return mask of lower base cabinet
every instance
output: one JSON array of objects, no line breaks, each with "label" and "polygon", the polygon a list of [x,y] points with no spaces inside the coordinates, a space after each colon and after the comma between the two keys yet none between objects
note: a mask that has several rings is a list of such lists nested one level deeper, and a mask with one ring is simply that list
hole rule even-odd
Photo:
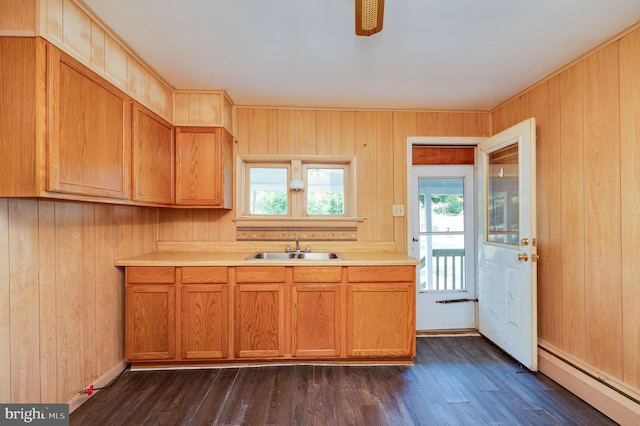
[{"label": "lower base cabinet", "polygon": [[126,270],[125,311],[125,355],[127,360],[134,361],[141,361],[172,360],[176,358],[175,343],[175,320],[176,298],[174,283],[175,268],[145,268],[133,267]]},{"label": "lower base cabinet", "polygon": [[338,358],[341,353],[342,322],[341,318],[342,302],[342,267],[293,267],[292,304],[292,356],[304,358]]},{"label": "lower base cabinet", "polygon": [[183,267],[180,274],[181,296],[181,307],[180,311],[181,329],[180,339],[182,348],[182,359],[189,360],[224,359],[228,357],[229,312],[228,279],[228,267]]},{"label": "lower base cabinet", "polygon": [[305,266],[240,266],[236,267],[126,267],[125,331],[126,360],[141,364],[159,362],[167,365],[193,362],[280,359],[375,359],[380,360],[409,359],[415,352],[415,266],[358,267],[354,266],[321,267]]},{"label": "lower base cabinet", "polygon": [[391,267],[348,267],[347,302],[347,357],[403,357],[415,355],[415,268],[410,266],[395,266]]}]

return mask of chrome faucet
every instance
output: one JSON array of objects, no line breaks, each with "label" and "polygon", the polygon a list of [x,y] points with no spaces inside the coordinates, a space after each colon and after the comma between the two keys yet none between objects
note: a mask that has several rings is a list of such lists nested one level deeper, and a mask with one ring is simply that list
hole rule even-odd
[{"label": "chrome faucet", "polygon": [[[295,250],[291,250],[289,245],[286,246],[285,251],[285,252],[289,253],[292,252],[299,253],[303,251],[300,248],[300,244],[299,237],[295,236],[295,241],[296,245]],[[310,252],[310,246],[307,246],[304,251],[306,252]]]}]

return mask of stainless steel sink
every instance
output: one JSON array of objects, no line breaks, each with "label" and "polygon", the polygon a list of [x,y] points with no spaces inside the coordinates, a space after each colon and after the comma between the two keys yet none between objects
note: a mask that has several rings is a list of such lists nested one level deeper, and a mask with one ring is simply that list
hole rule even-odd
[{"label": "stainless steel sink", "polygon": [[343,258],[338,253],[332,252],[303,252],[299,254],[299,259],[310,260],[340,260]]},{"label": "stainless steel sink", "polygon": [[248,260],[282,260],[295,259],[298,253],[292,252],[286,253],[288,252],[258,252],[253,254],[246,258]]},{"label": "stainless steel sink", "polygon": [[287,260],[341,260],[342,256],[334,252],[256,252],[247,257],[246,260],[280,260],[278,261]]}]

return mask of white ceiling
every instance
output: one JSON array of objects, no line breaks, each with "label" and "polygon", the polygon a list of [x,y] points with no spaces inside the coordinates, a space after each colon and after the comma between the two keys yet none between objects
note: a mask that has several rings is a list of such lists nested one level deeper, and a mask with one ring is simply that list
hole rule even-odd
[{"label": "white ceiling", "polygon": [[640,20],[640,0],[386,0],[383,31],[370,37],[357,37],[354,31],[354,0],[84,0],[87,4],[151,66],[176,89],[225,89],[237,105],[488,110]]}]

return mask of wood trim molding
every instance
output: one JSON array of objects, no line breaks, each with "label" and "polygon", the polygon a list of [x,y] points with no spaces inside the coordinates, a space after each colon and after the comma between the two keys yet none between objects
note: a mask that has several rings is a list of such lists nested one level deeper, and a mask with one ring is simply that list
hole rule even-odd
[{"label": "wood trim molding", "polygon": [[[104,374],[93,382],[94,387],[98,388],[107,386],[111,382],[117,378],[127,367],[127,363],[123,360],[117,364]],[[69,413],[71,413],[78,408],[88,400],[90,396],[86,394],[78,394],[66,402],[69,406]],[[97,389],[94,393],[99,392]]]},{"label": "wood trim molding", "polygon": [[625,396],[610,386],[599,381],[563,360],[540,346],[538,367],[540,371],[615,421],[621,424],[637,424],[640,419],[640,404]]}]

